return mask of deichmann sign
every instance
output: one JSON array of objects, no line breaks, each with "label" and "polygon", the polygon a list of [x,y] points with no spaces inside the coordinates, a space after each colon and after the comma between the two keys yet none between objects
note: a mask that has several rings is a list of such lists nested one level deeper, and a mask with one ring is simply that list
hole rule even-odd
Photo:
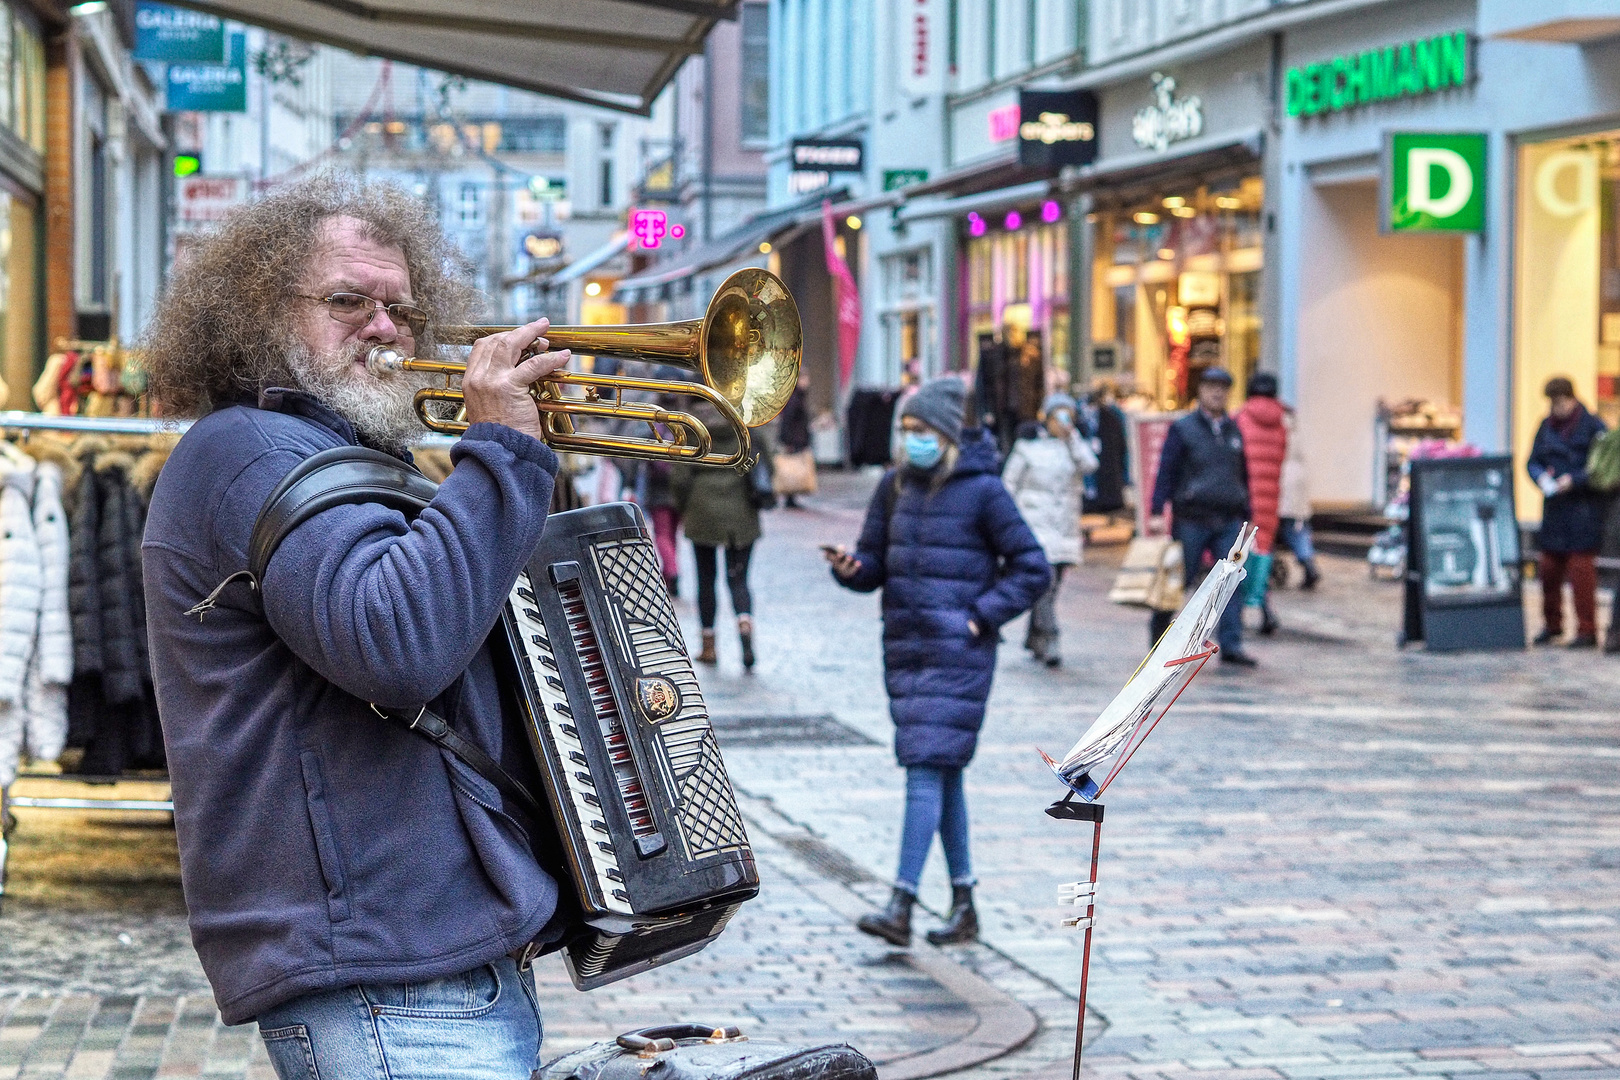
[{"label": "deichmann sign", "polygon": [[1048,167],[1090,164],[1096,160],[1098,149],[1096,137],[1098,106],[1096,96],[1088,91],[1051,91],[1019,90],[1019,160],[1023,166]]},{"label": "deichmann sign", "polygon": [[246,63],[245,34],[239,31],[230,35],[229,60],[226,64],[185,63],[169,65],[167,75],[167,109],[174,111],[246,112]]},{"label": "deichmann sign", "polygon": [[225,23],[216,16],[143,0],[136,5],[135,16],[136,39],[134,53],[134,59],[164,62],[186,61],[225,62]]},{"label": "deichmann sign", "polygon": [[1339,111],[1374,102],[1426,94],[1467,85],[1475,78],[1472,36],[1464,30],[1318,62],[1289,70],[1286,76],[1286,108],[1289,116],[1308,116]]},{"label": "deichmann sign", "polygon": [[1393,133],[1386,136],[1381,171],[1383,232],[1480,232],[1484,231],[1486,192],[1486,135],[1478,133]]}]

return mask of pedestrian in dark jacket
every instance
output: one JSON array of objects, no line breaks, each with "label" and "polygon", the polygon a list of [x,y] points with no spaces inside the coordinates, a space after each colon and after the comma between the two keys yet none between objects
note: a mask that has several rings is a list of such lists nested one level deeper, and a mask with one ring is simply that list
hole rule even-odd
[{"label": "pedestrian in dark jacket", "polygon": [[559,459],[546,445],[529,386],[566,363],[567,354],[546,351],[543,320],[483,338],[471,348],[462,384],[469,426],[452,452],[454,468],[416,520],[375,502],[329,506],[288,531],[255,589],[241,580],[256,514],[290,471],[319,451],[361,444],[399,457],[422,430],[412,411],[413,381],[372,376],[363,361],[378,344],[433,354],[432,326],[468,321],[477,298],[431,212],[400,189],[326,176],[283,188],[237,210],[175,270],[148,334],[147,372],[167,415],[199,415],[166,464],[152,496],[143,550],[152,664],[170,764],[182,879],[193,941],[227,1024],[255,1020],[278,1077],[405,1075],[490,1079],[526,1076],[537,1066],[541,1030],[529,958],[557,936],[558,860],[537,854],[519,806],[481,772],[376,708],[406,719],[430,710],[519,781],[539,790],[522,716],[502,688],[490,635],[545,523]]},{"label": "pedestrian in dark jacket", "polygon": [[[1203,557],[1208,552],[1214,560],[1226,557],[1249,513],[1248,479],[1242,432],[1226,412],[1233,377],[1223,369],[1212,367],[1204,369],[1197,391],[1198,408],[1172,425],[1164,443],[1150,505],[1152,514],[1161,515],[1168,504],[1172,510],[1172,536],[1182,545],[1185,588],[1190,596],[1203,572]],[[1241,604],[1228,604],[1218,626],[1219,657],[1224,664],[1251,667],[1257,662],[1242,650]],[[1170,619],[1155,611],[1149,634],[1156,643]]]},{"label": "pedestrian in dark jacket", "polygon": [[1540,646],[1560,638],[1563,631],[1563,584],[1570,582],[1576,614],[1576,635],[1568,644],[1573,648],[1596,647],[1596,556],[1602,541],[1605,496],[1588,485],[1586,466],[1593,442],[1608,429],[1578,401],[1571,380],[1556,376],[1545,385],[1545,394],[1550,400],[1550,414],[1538,428],[1526,468],[1545,496],[1543,518],[1539,537],[1544,627],[1533,641]]},{"label": "pedestrian in dark jacket", "polygon": [[1048,587],[1051,572],[1041,547],[1000,480],[994,439],[982,429],[962,429],[965,386],[953,377],[927,382],[905,402],[901,418],[904,462],[884,475],[872,499],[853,555],[840,548],[828,553],[836,581],[860,593],[882,588],[885,675],[898,763],[907,770],[906,810],[898,872],[889,906],[882,915],[862,917],[858,928],[900,946],[909,944],[911,911],[934,835],[942,839],[953,888],[947,927],[927,936],[935,945],[972,940],[978,934],[962,772],[973,757],[993,677],[1000,626],[1027,610]]},{"label": "pedestrian in dark jacket", "polygon": [[[702,638],[701,652],[693,659],[706,664],[717,664],[715,627],[718,611],[717,578],[719,551],[724,550],[726,579],[733,606],[745,671],[755,666],[754,625],[748,575],[753,546],[761,536],[760,515],[751,495],[753,477],[733,470],[677,464],[671,470],[670,492],[688,540],[692,543],[697,574],[698,604]],[[706,406],[698,406],[698,414],[713,434],[713,452],[723,454],[735,452],[736,438],[716,412],[709,416]],[[755,450],[768,457],[770,449],[758,437],[754,441]]]}]

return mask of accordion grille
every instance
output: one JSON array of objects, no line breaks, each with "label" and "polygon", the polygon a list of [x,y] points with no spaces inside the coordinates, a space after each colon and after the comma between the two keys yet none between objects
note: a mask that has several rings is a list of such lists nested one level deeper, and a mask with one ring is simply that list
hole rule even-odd
[{"label": "accordion grille", "polygon": [[687,857],[695,861],[749,846],[745,830],[708,716],[696,675],[686,650],[653,545],[644,538],[606,541],[591,545],[598,579],[619,614],[611,629],[641,672],[668,678],[679,690],[681,705],[674,716],[656,725],[670,792],[678,804],[672,808]]}]

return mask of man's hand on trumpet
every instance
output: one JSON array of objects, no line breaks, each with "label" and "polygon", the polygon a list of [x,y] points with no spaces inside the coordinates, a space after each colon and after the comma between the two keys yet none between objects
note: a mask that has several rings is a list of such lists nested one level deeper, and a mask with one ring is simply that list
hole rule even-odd
[{"label": "man's hand on trumpet", "polygon": [[503,424],[541,440],[543,436],[541,416],[529,389],[531,385],[546,376],[565,367],[572,356],[569,350],[541,351],[524,359],[524,353],[535,349],[546,350],[550,343],[542,336],[549,327],[549,319],[543,318],[513,330],[483,337],[473,344],[461,382],[467,421],[471,423],[490,422]]}]

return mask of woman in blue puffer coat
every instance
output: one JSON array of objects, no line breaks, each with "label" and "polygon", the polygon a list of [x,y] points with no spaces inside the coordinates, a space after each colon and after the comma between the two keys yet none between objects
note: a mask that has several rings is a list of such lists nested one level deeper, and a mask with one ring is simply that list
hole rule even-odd
[{"label": "woman in blue puffer coat", "polygon": [[884,475],[872,501],[854,554],[836,548],[827,552],[836,580],[859,593],[883,588],[885,671],[898,763],[907,769],[907,798],[898,873],[888,909],[859,919],[858,928],[901,947],[910,944],[910,914],[934,834],[940,834],[952,882],[952,905],[945,929],[927,934],[934,945],[970,941],[978,935],[962,773],[974,754],[994,673],[1000,627],[1029,608],[1048,588],[1051,572],[1040,545],[1000,481],[995,441],[981,429],[963,430],[964,384],[949,376],[927,383],[901,407],[904,463]]}]

